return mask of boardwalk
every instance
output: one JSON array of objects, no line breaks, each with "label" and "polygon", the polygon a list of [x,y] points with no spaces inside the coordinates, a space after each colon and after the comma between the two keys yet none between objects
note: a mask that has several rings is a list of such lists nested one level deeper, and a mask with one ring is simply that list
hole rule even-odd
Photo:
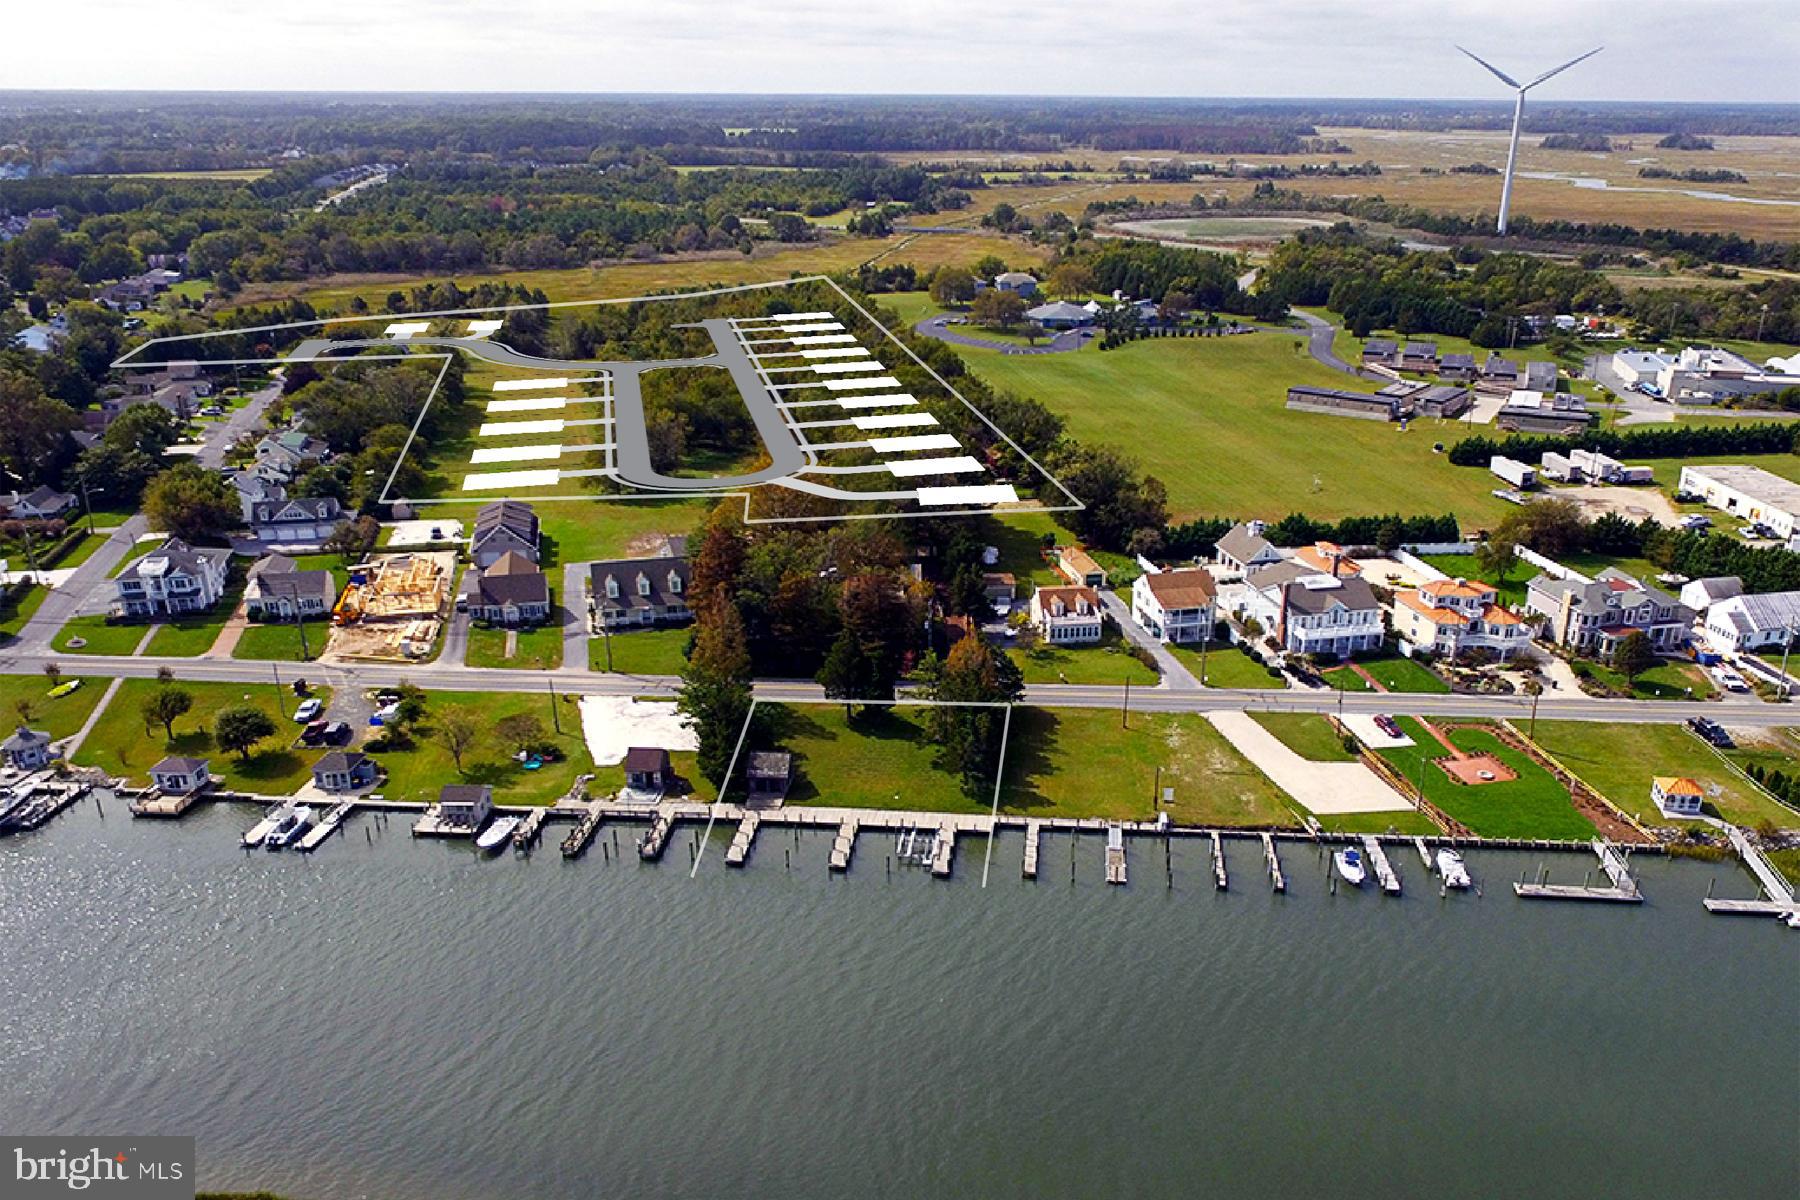
[{"label": "boardwalk", "polygon": [[1212,866],[1216,891],[1228,891],[1228,878],[1221,834],[1215,830],[1211,835]]}]

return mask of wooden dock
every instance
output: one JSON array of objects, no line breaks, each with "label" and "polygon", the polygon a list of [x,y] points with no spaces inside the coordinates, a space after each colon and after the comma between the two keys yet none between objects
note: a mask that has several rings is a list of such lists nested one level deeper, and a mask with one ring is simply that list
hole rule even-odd
[{"label": "wooden dock", "polygon": [[951,823],[946,823],[940,827],[934,847],[930,868],[933,877],[946,878],[951,875],[956,838],[956,826]]},{"label": "wooden dock", "polygon": [[575,827],[561,844],[560,851],[564,858],[576,858],[584,852],[597,834],[603,822],[605,811],[599,802],[590,804],[585,814],[580,819]]},{"label": "wooden dock", "polygon": [[1435,860],[1430,849],[1422,836],[1414,836],[1413,842],[1422,864],[1427,874],[1431,874],[1435,869]]},{"label": "wooden dock", "polygon": [[328,810],[320,822],[307,831],[296,844],[296,849],[303,852],[313,852],[334,834],[355,809],[357,803],[353,800],[343,800]]},{"label": "wooden dock", "polygon": [[727,866],[738,867],[744,866],[759,825],[759,816],[751,811],[743,816],[726,851],[725,860]]},{"label": "wooden dock", "polygon": [[1362,839],[1365,854],[1383,891],[1391,895],[1398,895],[1401,891],[1401,882],[1378,839],[1372,835],[1364,835]]},{"label": "wooden dock", "polygon": [[1036,820],[1028,820],[1025,829],[1025,845],[1022,869],[1023,878],[1036,880],[1038,874],[1041,822]]},{"label": "wooden dock", "polygon": [[658,861],[663,854],[675,824],[675,818],[673,812],[665,807],[656,811],[649,828],[639,840],[638,851],[640,858],[645,861]]},{"label": "wooden dock", "polygon": [[202,790],[173,796],[149,789],[129,803],[129,810],[134,817],[169,819],[181,817],[202,799]]},{"label": "wooden dock", "polygon": [[1215,829],[1210,836],[1214,879],[1216,891],[1228,891],[1228,878],[1221,834]]},{"label": "wooden dock", "polygon": [[511,843],[514,849],[526,849],[537,842],[548,816],[548,808],[536,807],[526,814],[520,824],[512,834]]},{"label": "wooden dock", "polygon": [[1278,855],[1274,839],[1270,833],[1264,831],[1261,836],[1266,862],[1270,875],[1272,890],[1279,893],[1285,893],[1285,879]]},{"label": "wooden dock", "polygon": [[1792,901],[1726,899],[1708,896],[1702,901],[1707,911],[1722,915],[1740,915],[1774,917],[1784,920],[1795,914],[1800,914],[1800,903]]},{"label": "wooden dock", "polygon": [[848,870],[859,830],[859,822],[855,819],[846,819],[840,824],[830,852],[829,869],[834,872],[844,872]]},{"label": "wooden dock", "polygon": [[1748,838],[1743,831],[1735,826],[1729,826],[1728,833],[1731,843],[1753,875],[1757,878],[1769,900],[1779,904],[1791,906],[1795,903],[1795,894],[1793,889],[1762,853]]},{"label": "wooden dock", "polygon": [[1643,898],[1634,879],[1630,876],[1624,856],[1609,842],[1596,838],[1590,845],[1599,858],[1602,869],[1610,879],[1611,886],[1570,885],[1520,881],[1513,884],[1515,892],[1519,897],[1621,903],[1641,903]]},{"label": "wooden dock", "polygon": [[1105,881],[1111,885],[1123,885],[1127,883],[1127,860],[1122,827],[1118,822],[1107,825],[1107,835],[1105,869]]}]

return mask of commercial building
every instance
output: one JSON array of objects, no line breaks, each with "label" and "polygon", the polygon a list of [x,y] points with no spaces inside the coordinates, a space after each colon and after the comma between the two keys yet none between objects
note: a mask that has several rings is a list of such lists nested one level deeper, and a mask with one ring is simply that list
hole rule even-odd
[{"label": "commercial building", "polygon": [[1138,624],[1162,643],[1190,643],[1208,639],[1216,621],[1215,610],[1216,586],[1209,571],[1195,568],[1142,574],[1132,584],[1132,616]]},{"label": "commercial building", "polygon": [[1379,421],[1397,421],[1414,415],[1411,404],[1399,396],[1379,393],[1371,394],[1307,385],[1289,387],[1285,406],[1290,409]]},{"label": "commercial building", "polygon": [[1515,432],[1573,434],[1585,431],[1593,420],[1584,397],[1574,393],[1548,393],[1513,389],[1496,415],[1495,424],[1499,429]]},{"label": "commercial building", "polygon": [[1731,596],[1708,606],[1701,621],[1706,640],[1713,649],[1731,653],[1747,652],[1784,645],[1792,638],[1800,636],[1800,592],[1782,592]]},{"label": "commercial building", "polygon": [[1721,464],[1702,466],[1683,466],[1678,481],[1678,493],[1699,497],[1704,503],[1747,521],[1766,525],[1778,539],[1793,540],[1800,525],[1800,485],[1758,467],[1740,464]]},{"label": "commercial building", "polygon": [[1536,470],[1529,464],[1503,456],[1493,456],[1490,460],[1490,469],[1492,473],[1514,487],[1523,489],[1534,487],[1537,481]]},{"label": "commercial building", "polygon": [[1689,346],[1658,371],[1657,382],[1660,393],[1672,402],[1705,404],[1750,395],[1770,393],[1800,386],[1800,375],[1760,366],[1739,354],[1725,349]]}]

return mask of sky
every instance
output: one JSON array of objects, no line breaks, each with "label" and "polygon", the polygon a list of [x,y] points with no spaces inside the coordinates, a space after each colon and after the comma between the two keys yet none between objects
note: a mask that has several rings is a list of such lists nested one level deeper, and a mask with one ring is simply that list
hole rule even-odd
[{"label": "sky", "polygon": [[1800,101],[1800,0],[982,0],[910,0],[882,5],[832,0],[137,0],[15,1],[4,19],[11,47],[0,87],[67,89],[1055,94],[1155,96],[1488,97],[1500,86],[1451,48],[1460,42],[1518,78],[1528,78],[1598,44],[1607,52],[1541,88],[1545,100]]}]

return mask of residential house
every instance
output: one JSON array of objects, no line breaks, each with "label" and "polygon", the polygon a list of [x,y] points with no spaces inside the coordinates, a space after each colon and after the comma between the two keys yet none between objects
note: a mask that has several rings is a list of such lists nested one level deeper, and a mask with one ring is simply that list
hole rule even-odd
[{"label": "residential house", "polygon": [[1090,588],[1106,587],[1108,574],[1082,547],[1066,546],[1058,550],[1057,571],[1073,585]]},{"label": "residential house", "polygon": [[256,505],[265,502],[285,500],[288,492],[282,483],[249,470],[238,470],[227,473],[225,477],[237,496],[243,521],[248,526],[252,521]]},{"label": "residential house", "polygon": [[52,759],[52,740],[49,734],[19,725],[13,734],[0,743],[0,756],[8,768],[21,771],[34,771],[48,766]]},{"label": "residential house", "polygon": [[476,515],[470,544],[472,561],[476,567],[485,568],[492,565],[504,554],[515,553],[535,564],[540,563],[540,530],[539,519],[530,505],[519,501],[503,500],[484,505]]},{"label": "residential house", "polygon": [[1085,307],[1064,301],[1057,301],[1028,309],[1025,315],[1028,320],[1046,329],[1067,329],[1083,327],[1094,324],[1096,316]]},{"label": "residential house", "polygon": [[66,518],[74,514],[79,506],[76,495],[57,491],[47,486],[41,486],[22,496],[16,489],[5,504],[5,516],[18,520],[44,520]]},{"label": "residential house", "polygon": [[792,781],[792,755],[786,752],[772,751],[758,751],[750,754],[746,771],[747,785],[751,806],[775,804],[784,799]]},{"label": "residential house", "polygon": [[373,785],[378,780],[379,770],[375,761],[361,752],[334,750],[322,756],[312,768],[313,783],[319,789],[326,792],[351,792]]},{"label": "residential house", "polygon": [[209,759],[180,756],[169,756],[156,763],[149,772],[153,786],[164,795],[187,795],[200,790],[210,784]]},{"label": "residential house", "polygon": [[1030,601],[1030,621],[1045,643],[1060,645],[1089,644],[1100,642],[1103,631],[1103,621],[1098,594],[1092,586],[1058,586],[1037,588]]},{"label": "residential house", "polygon": [[281,555],[269,555],[257,561],[250,569],[243,598],[246,615],[255,620],[281,622],[324,617],[331,612],[337,597],[335,580],[329,570],[301,570],[292,558]]},{"label": "residential house", "polygon": [[228,573],[229,551],[213,549],[195,550],[181,539],[173,539],[131,564],[113,581],[116,595],[114,612],[126,617],[154,617],[204,611],[216,604],[225,591]]},{"label": "residential house", "polygon": [[1740,653],[1785,646],[1800,633],[1800,592],[1782,592],[1732,596],[1713,603],[1705,612],[1702,626],[1707,642],[1716,650],[1731,653]]},{"label": "residential house", "polygon": [[1399,349],[1394,341],[1385,339],[1369,339],[1364,342],[1361,354],[1361,361],[1364,366],[1383,366],[1391,368],[1398,367],[1400,362]]},{"label": "residential house", "polygon": [[1418,372],[1435,372],[1438,367],[1438,351],[1435,342],[1408,342],[1403,347],[1400,357],[1400,369]]},{"label": "residential house", "polygon": [[1607,568],[1591,580],[1581,576],[1563,580],[1543,573],[1530,580],[1527,587],[1527,610],[1547,619],[1545,635],[1552,642],[1572,650],[1608,657],[1631,632],[1644,632],[1658,650],[1676,650],[1685,640],[1694,612],[1668,593],[1644,584],[1616,568]]},{"label": "residential house", "polygon": [[604,561],[591,563],[589,579],[589,610],[598,626],[608,629],[686,621],[692,616],[687,600],[691,579],[689,560],[684,553],[651,558]]},{"label": "residential house", "polygon": [[289,478],[311,465],[329,457],[329,448],[323,441],[300,430],[291,430],[266,436],[258,442],[254,450],[254,457],[257,464],[274,470]]},{"label": "residential house", "polygon": [[1469,382],[1475,381],[1479,373],[1473,354],[1468,353],[1448,352],[1441,356],[1438,365],[1439,378]]},{"label": "residential house", "polygon": [[1027,298],[1035,296],[1038,290],[1038,280],[1027,272],[1007,271],[995,276],[992,286],[997,290],[1015,293],[1022,297]]},{"label": "residential house", "polygon": [[1652,779],[1651,797],[1661,813],[1668,817],[1696,817],[1701,815],[1704,798],[1704,793],[1699,783],[1688,777],[1657,776]]},{"label": "residential house", "polygon": [[249,524],[252,534],[264,544],[298,544],[319,545],[329,540],[347,519],[338,500],[331,496],[256,501],[250,505]]},{"label": "residential house", "polygon": [[515,551],[508,551],[487,568],[470,568],[465,574],[463,588],[464,605],[472,618],[507,626],[543,623],[550,616],[550,594],[548,580],[532,561]]},{"label": "residential house", "polygon": [[1191,643],[1209,639],[1216,622],[1215,605],[1217,589],[1211,574],[1201,567],[1142,574],[1132,584],[1132,616],[1138,624],[1162,643]]},{"label": "residential house", "polygon": [[1287,389],[1286,407],[1295,410],[1388,422],[1401,420],[1413,416],[1413,406],[1399,395],[1378,393],[1372,394],[1311,385],[1296,385]]},{"label": "residential house", "polygon": [[663,794],[670,790],[674,780],[674,774],[669,753],[666,749],[645,747],[630,747],[623,762],[627,788],[633,791]]},{"label": "residential house", "polygon": [[446,784],[441,787],[438,800],[432,812],[439,830],[460,829],[473,833],[488,821],[493,812],[492,787],[487,784]]},{"label": "residential house", "polygon": [[1246,614],[1256,619],[1281,648],[1291,653],[1339,658],[1380,648],[1384,639],[1381,606],[1368,582],[1359,576],[1330,575],[1298,561],[1288,561],[1252,572],[1247,578]]},{"label": "residential house", "polygon": [[1257,568],[1272,565],[1282,561],[1282,554],[1264,535],[1267,526],[1259,519],[1235,526],[1219,539],[1215,546],[1215,562],[1228,573],[1244,575]]},{"label": "residential house", "polygon": [[1505,394],[1519,387],[1520,371],[1518,363],[1491,353],[1481,367],[1478,385],[1483,391],[1492,391]]},{"label": "residential house", "polygon": [[1414,590],[1403,591],[1396,597],[1393,612],[1395,629],[1404,643],[1417,653],[1453,658],[1472,651],[1484,651],[1500,661],[1508,660],[1530,641],[1530,629],[1523,619],[1497,603],[1498,589],[1481,581],[1458,578],[1431,581]]},{"label": "residential house", "polygon": [[984,573],[983,577],[984,595],[997,614],[1005,616],[1010,610],[1016,594],[1016,579],[1012,573]]},{"label": "residential house", "polygon": [[1341,577],[1354,577],[1362,574],[1362,569],[1343,547],[1328,541],[1320,541],[1300,548],[1293,553],[1293,560],[1319,572]]}]

